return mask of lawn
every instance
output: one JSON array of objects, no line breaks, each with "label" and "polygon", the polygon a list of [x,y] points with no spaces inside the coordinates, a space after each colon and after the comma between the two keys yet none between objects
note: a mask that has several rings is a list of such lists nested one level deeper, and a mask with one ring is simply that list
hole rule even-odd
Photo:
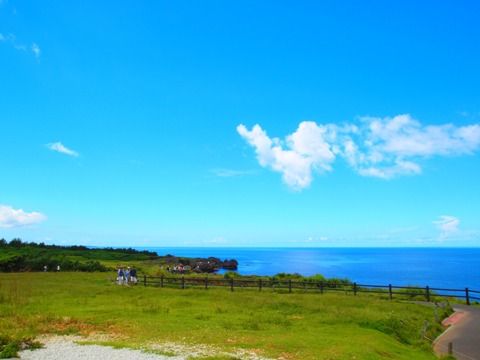
[{"label": "lawn", "polygon": [[442,331],[433,309],[396,300],[390,301],[372,295],[326,294],[295,292],[291,294],[269,290],[262,292],[244,289],[231,292],[226,289],[184,289],[117,286],[112,281],[114,273],[76,273],[20,273],[0,274],[0,334],[16,338],[31,337],[46,333],[63,334],[108,334],[104,341],[118,346],[139,347],[156,343],[172,342],[210,345],[220,349],[248,349],[266,357],[290,359],[435,359],[428,342],[421,339],[424,331],[432,339]]}]

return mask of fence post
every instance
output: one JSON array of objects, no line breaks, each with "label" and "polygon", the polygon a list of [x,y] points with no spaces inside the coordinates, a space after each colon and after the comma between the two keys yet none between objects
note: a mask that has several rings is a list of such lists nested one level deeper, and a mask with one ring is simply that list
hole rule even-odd
[{"label": "fence post", "polygon": [[454,343],[450,342],[448,344],[448,354],[451,355],[453,354],[453,344]]},{"label": "fence post", "polygon": [[324,290],[323,281],[320,281],[319,285],[320,287],[320,293],[323,294]]},{"label": "fence post", "polygon": [[429,286],[426,286],[426,301],[429,302],[430,302],[430,291]]},{"label": "fence post", "polygon": [[183,275],[181,279],[182,280],[181,283],[182,289],[185,289],[185,279]]},{"label": "fence post", "polygon": [[147,278],[145,274],[144,276],[144,280],[143,278],[144,282],[144,285],[146,288],[147,284]]},{"label": "fence post", "polygon": [[354,296],[358,295],[357,294],[357,285],[355,281],[353,285]]},{"label": "fence post", "polygon": [[259,291],[262,291],[262,279],[259,279]]},{"label": "fence post", "polygon": [[392,286],[393,285],[389,284],[389,299],[392,300],[393,295],[392,290]]},{"label": "fence post", "polygon": [[465,292],[466,302],[467,305],[470,305],[470,301],[469,290],[468,288],[465,288]]},{"label": "fence post", "polygon": [[205,277],[205,288],[207,291],[208,287],[208,277],[209,276]]},{"label": "fence post", "polygon": [[230,280],[230,286],[232,293],[234,290],[234,280],[232,277]]},{"label": "fence post", "polygon": [[160,281],[161,280],[160,286],[163,288],[164,286],[164,276],[162,273],[161,277]]},{"label": "fence post", "polygon": [[289,293],[292,293],[292,281],[293,280],[289,279],[288,284],[289,289]]}]

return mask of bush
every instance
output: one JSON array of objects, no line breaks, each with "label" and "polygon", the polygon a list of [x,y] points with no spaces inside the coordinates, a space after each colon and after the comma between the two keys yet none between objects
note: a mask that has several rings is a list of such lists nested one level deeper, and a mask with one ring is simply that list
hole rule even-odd
[{"label": "bush", "polygon": [[241,275],[236,272],[232,271],[227,271],[229,272],[224,273],[224,279],[232,279],[241,277]]},{"label": "bush", "polygon": [[9,343],[2,347],[2,349],[0,352],[0,359],[6,359],[18,357],[18,351],[20,350],[18,344],[11,342],[13,343]]},{"label": "bush", "polygon": [[288,273],[279,273],[271,277],[271,280],[279,280],[277,281],[286,280],[291,280],[296,281],[294,280],[300,281],[304,279],[304,278],[301,274],[297,273],[292,273],[294,274]]},{"label": "bush", "polygon": [[0,260],[0,271],[5,272],[43,271],[46,265],[49,271],[53,271],[59,264],[62,271],[80,271],[91,272],[98,271],[102,272],[109,271],[109,269],[97,261],[87,261],[85,262],[73,261],[63,258],[56,257],[51,255],[45,255],[38,257],[28,257],[24,255],[14,255]]},{"label": "bush", "polygon": [[8,336],[0,335],[0,359],[5,359],[18,357],[18,352],[22,349],[29,349],[31,350],[41,348],[42,344],[30,338],[25,338],[20,340],[12,338]]}]

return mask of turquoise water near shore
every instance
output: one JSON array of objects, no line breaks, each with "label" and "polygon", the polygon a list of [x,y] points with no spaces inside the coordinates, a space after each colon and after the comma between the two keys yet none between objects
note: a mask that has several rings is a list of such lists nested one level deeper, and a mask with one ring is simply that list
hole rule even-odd
[{"label": "turquoise water near shore", "polygon": [[238,272],[242,274],[273,275],[281,272],[298,273],[305,275],[321,274],[327,277],[345,277],[357,282],[365,284],[378,284],[413,285],[452,288],[463,288],[467,287],[480,290],[480,248],[222,248],[150,247],[137,249],[156,251],[160,255],[172,254],[177,256],[198,257],[214,256],[222,259],[233,258],[239,260],[239,267]]}]

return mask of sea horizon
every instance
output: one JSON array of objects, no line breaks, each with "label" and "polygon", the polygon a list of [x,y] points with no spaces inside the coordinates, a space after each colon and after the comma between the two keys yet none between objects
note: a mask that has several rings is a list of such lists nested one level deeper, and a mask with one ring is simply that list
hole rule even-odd
[{"label": "sea horizon", "polygon": [[312,248],[298,247],[294,248],[278,247],[247,247],[135,247],[135,249],[154,251],[161,255],[169,254],[181,257],[207,257],[211,256],[223,259],[235,259],[239,262],[238,273],[242,275],[261,275],[270,276],[280,273],[298,273],[305,276],[320,274],[326,277],[347,278],[358,283],[385,285],[391,284],[404,286],[409,285],[427,286],[446,288],[468,288],[480,289],[480,266],[480,248],[452,247],[363,247]]}]

